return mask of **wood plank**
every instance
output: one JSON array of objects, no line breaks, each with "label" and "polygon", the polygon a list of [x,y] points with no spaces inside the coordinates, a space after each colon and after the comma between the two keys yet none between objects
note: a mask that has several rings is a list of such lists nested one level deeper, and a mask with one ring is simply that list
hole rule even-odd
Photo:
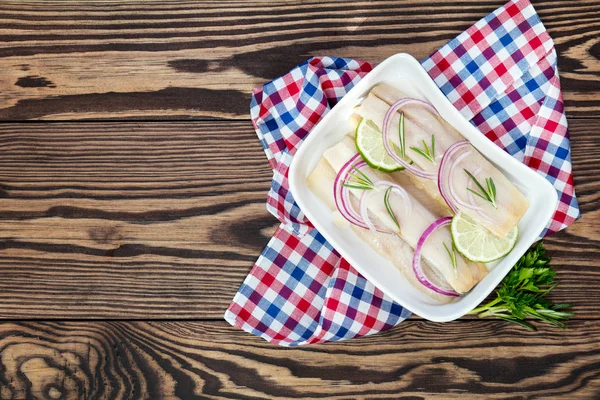
[{"label": "wood plank", "polygon": [[0,299],[7,301],[0,310],[0,317],[38,317],[41,312],[34,298],[45,299],[42,314],[50,318],[87,316],[93,318],[111,316],[136,318],[213,317],[222,315],[224,307],[268,240],[276,222],[267,212],[264,205],[272,173],[250,123],[117,124],[113,123],[84,124],[0,125],[0,142],[5,155],[0,161],[0,178],[2,194],[0,198],[0,254]]},{"label": "wood plank", "polygon": [[280,348],[230,327],[223,322],[44,322],[0,323],[0,398],[5,399],[180,399],[309,399],[319,398],[342,399],[464,399],[467,393],[470,400],[542,398],[547,399],[591,399],[600,397],[600,321],[578,321],[568,330],[551,329],[540,332],[530,332],[498,322],[466,321],[443,324],[419,321],[407,321],[388,332],[345,342],[299,348]]},{"label": "wood plank", "polygon": [[[506,0],[465,0],[458,7],[454,1],[414,2],[348,0],[343,3],[318,1],[299,2],[255,0],[242,3],[237,1],[199,2],[190,0],[178,1],[127,2],[101,1],[63,2],[35,0],[24,3],[17,1],[3,1],[0,8],[0,120],[50,119],[174,119],[247,118],[251,89],[281,74],[313,55],[338,55],[377,62],[397,52],[408,52],[421,60],[479,19],[503,4]],[[567,111],[570,117],[600,115],[600,56],[600,0],[556,1],[535,1],[535,7],[556,43]]]},{"label": "wood plank", "polygon": [[[0,124],[0,317],[17,319],[27,318],[220,318],[277,224],[264,205],[272,173],[249,121],[231,122],[139,123],[81,123]],[[600,216],[599,185],[596,173],[600,166],[600,154],[597,147],[600,136],[595,119],[573,120],[571,127],[576,187],[584,217],[569,229],[546,240],[562,283],[554,292],[556,301],[574,303],[578,318],[600,318],[597,311],[600,306],[600,231],[596,222]]]}]

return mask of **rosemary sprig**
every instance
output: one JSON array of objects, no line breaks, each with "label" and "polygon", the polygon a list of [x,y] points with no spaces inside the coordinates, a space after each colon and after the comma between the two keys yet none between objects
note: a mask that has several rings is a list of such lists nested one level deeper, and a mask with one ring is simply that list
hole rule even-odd
[{"label": "rosemary sprig", "polygon": [[410,147],[410,149],[421,155],[429,161],[435,164],[435,137],[433,134],[431,137],[431,147],[429,147],[425,141],[426,140],[422,140],[423,146],[424,149],[422,150],[416,147]]},{"label": "rosemary sprig", "polygon": [[492,317],[515,323],[532,330],[536,330],[534,325],[525,321],[525,318],[533,318],[561,328],[566,328],[564,321],[575,314],[563,310],[572,307],[568,304],[559,304],[555,305],[545,297],[557,284],[554,280],[556,273],[549,264],[550,260],[540,242],[537,246],[532,248],[518,261],[513,269],[503,280],[496,292],[496,298],[488,303],[473,310],[469,314],[478,314],[479,318]]},{"label": "rosemary sprig", "polygon": [[405,143],[404,122],[404,113],[401,113],[400,121],[399,126],[399,132],[400,146],[401,158],[404,159],[406,158],[405,149]]},{"label": "rosemary sprig", "polygon": [[485,178],[487,189],[483,187],[473,175],[466,169],[464,169],[465,173],[469,176],[477,186],[481,193],[479,193],[469,188],[467,190],[486,201],[490,202],[494,208],[498,209],[496,202],[496,188],[493,180],[491,177]]},{"label": "rosemary sprig", "polygon": [[451,250],[448,248],[445,242],[443,242],[443,245],[451,261],[455,273],[457,273],[457,265],[456,254],[455,252],[456,248],[453,242],[452,241]]},{"label": "rosemary sprig", "polygon": [[375,188],[375,186],[371,179],[364,173],[354,166],[353,167],[354,173],[349,171],[348,175],[354,180],[352,181],[349,179],[341,185],[348,188],[362,190],[371,190]]},{"label": "rosemary sprig", "polygon": [[399,230],[401,230],[400,225],[390,205],[389,200],[390,195],[393,188],[392,186],[389,186],[384,195],[384,203],[387,211],[393,221]]}]

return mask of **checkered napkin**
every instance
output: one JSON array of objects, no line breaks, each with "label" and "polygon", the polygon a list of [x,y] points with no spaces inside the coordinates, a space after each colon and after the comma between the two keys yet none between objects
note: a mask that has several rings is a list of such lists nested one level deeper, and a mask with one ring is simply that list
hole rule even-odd
[{"label": "checkered napkin", "polygon": [[[311,224],[296,204],[288,188],[287,173],[294,154],[312,128],[373,66],[369,63],[335,57],[315,57],[298,66],[287,74],[254,91],[251,106],[251,117],[274,173],[266,207],[280,220],[281,224],[238,291],[224,318],[233,325],[277,344],[289,346],[340,340],[379,332],[397,324],[409,316],[409,312],[393,301],[365,279],[337,253]],[[511,155],[538,172],[553,184],[559,194],[560,204],[542,236],[564,229],[580,216],[572,182],[569,138],[560,87],[553,43],[532,6],[527,0],[511,1],[478,22],[423,61],[422,65],[454,106],[484,134]]]}]

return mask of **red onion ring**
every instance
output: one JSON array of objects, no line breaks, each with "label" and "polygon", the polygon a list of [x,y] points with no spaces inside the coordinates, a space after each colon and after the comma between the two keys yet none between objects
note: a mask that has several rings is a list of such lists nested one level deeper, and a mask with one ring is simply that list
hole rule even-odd
[{"label": "red onion ring", "polygon": [[[392,191],[400,195],[402,199],[408,207],[403,207],[403,216],[407,216],[412,208],[412,204],[409,197],[407,192],[401,186],[396,183],[386,180],[378,180],[373,183],[377,187],[381,186],[392,187]],[[359,204],[360,210],[360,215],[362,219],[367,226],[371,231],[378,231],[384,233],[394,233],[394,231],[389,229],[376,228],[370,219],[367,208],[367,196],[372,193],[365,191],[361,195]]]},{"label": "red onion ring", "polygon": [[[366,198],[370,193],[370,191],[363,191],[359,199],[359,211],[357,212],[352,205],[350,198],[350,190],[343,185],[348,178],[350,171],[354,168],[359,170],[369,166],[361,158],[360,154],[356,154],[348,160],[340,170],[337,175],[334,182],[334,200],[336,207],[344,218],[351,223],[363,228],[384,233],[394,233],[392,230],[376,227],[370,219],[368,214]],[[408,206],[403,209],[406,216],[409,212],[412,207],[408,194],[401,186],[393,182],[385,180],[378,180],[373,183],[375,187],[386,186],[392,187],[392,191],[400,195],[402,199]]]},{"label": "red onion ring", "polygon": [[456,297],[460,296],[457,292],[451,289],[444,288],[432,282],[425,274],[421,265],[421,256],[424,245],[427,239],[438,229],[451,224],[452,217],[446,217],[435,221],[424,231],[418,242],[414,252],[413,261],[413,270],[418,281],[424,286],[440,294],[447,296]]},{"label": "red onion ring", "polygon": [[351,223],[368,230],[368,227],[357,212],[353,208],[350,200],[349,193],[343,185],[347,178],[348,174],[353,167],[361,168],[357,165],[361,164],[366,165],[359,154],[356,154],[348,160],[340,170],[337,175],[334,182],[334,200],[336,207],[342,216]]},{"label": "red onion ring", "polygon": [[[359,205],[360,211],[360,215],[367,226],[369,230],[375,232],[379,230],[380,231],[382,230],[377,229],[370,219],[368,212],[367,205],[366,196],[370,194],[368,191],[363,191],[360,198]],[[392,232],[386,230],[385,233],[390,233]]]},{"label": "red onion ring", "polygon": [[[478,210],[482,210],[482,208],[476,205],[474,201],[470,200],[470,204],[460,199],[454,190],[454,186],[450,183],[448,185],[450,193],[452,200],[456,202],[459,205],[465,208],[469,209]],[[451,164],[448,169],[448,174],[450,174],[460,162],[460,161],[471,154],[469,150],[468,152],[464,153],[458,157]],[[472,181],[470,179],[467,186],[468,188],[472,185]],[[473,175],[475,175],[478,173],[474,170]],[[480,170],[479,166],[476,171]],[[448,180],[450,180],[450,176],[448,176]],[[467,193],[471,194],[468,190]]]},{"label": "red onion ring", "polygon": [[415,104],[421,105],[439,116],[438,112],[433,105],[424,101],[412,98],[403,98],[393,103],[387,111],[384,118],[382,126],[382,135],[384,147],[386,151],[396,162],[415,175],[427,179],[436,179],[436,173],[427,172],[410,164],[397,155],[393,150],[390,143],[390,125],[393,115],[406,105]]},{"label": "red onion ring", "polygon": [[469,155],[470,151],[460,155],[456,159],[452,160],[453,157],[460,151],[468,149],[469,141],[462,141],[455,143],[448,148],[444,154],[440,162],[440,166],[438,174],[438,188],[442,197],[454,213],[458,213],[458,205],[464,208],[471,209],[477,211],[482,211],[481,207],[477,206],[470,196],[469,198],[469,203],[462,200],[457,196],[451,183],[451,174],[461,160]]},{"label": "red onion ring", "polygon": [[[445,201],[454,213],[459,212],[457,205],[475,211],[481,218],[489,223],[495,223],[484,212],[482,207],[476,205],[476,199],[470,191],[467,190],[468,202],[461,200],[455,192],[450,180],[452,172],[463,158],[471,154],[468,152],[458,156],[455,160],[451,160],[459,151],[464,150],[469,143],[468,141],[461,141],[454,144],[448,148],[441,159],[438,177],[438,188]],[[474,177],[478,174],[481,168],[477,167],[473,172]],[[472,182],[470,179],[467,188],[472,187]]]},{"label": "red onion ring", "polygon": [[470,143],[467,141],[462,141],[453,144],[445,151],[440,162],[438,174],[438,187],[440,194],[454,214],[458,213],[458,209],[453,201],[451,201],[449,190],[446,190],[446,185],[449,178],[447,173],[449,161],[448,161],[453,153],[464,146]]}]

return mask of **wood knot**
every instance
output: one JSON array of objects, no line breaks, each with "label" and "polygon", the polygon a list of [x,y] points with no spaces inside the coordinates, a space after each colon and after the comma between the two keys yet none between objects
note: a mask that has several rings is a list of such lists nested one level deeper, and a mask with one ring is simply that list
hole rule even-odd
[{"label": "wood knot", "polygon": [[90,228],[88,232],[91,239],[100,244],[120,245],[123,238],[116,226],[112,226],[110,227],[100,227]]},{"label": "wood knot", "polygon": [[4,370],[3,377],[8,384],[8,388],[12,398],[40,398],[56,400],[63,400],[79,399],[84,397],[83,390],[88,390],[93,377],[89,375],[89,363],[96,364],[98,360],[97,353],[85,343],[78,343],[70,344],[68,349],[61,349],[54,347],[54,344],[23,340],[23,343],[13,344],[9,343],[1,349],[0,358],[0,370]]},{"label": "wood knot", "polygon": [[62,394],[62,392],[58,389],[55,387],[53,386],[49,388],[48,393],[48,397],[52,399],[57,399],[61,398]]},{"label": "wood knot", "polygon": [[17,86],[25,88],[41,88],[43,87],[56,88],[56,85],[51,81],[44,77],[38,76],[31,75],[19,78],[15,84]]}]

